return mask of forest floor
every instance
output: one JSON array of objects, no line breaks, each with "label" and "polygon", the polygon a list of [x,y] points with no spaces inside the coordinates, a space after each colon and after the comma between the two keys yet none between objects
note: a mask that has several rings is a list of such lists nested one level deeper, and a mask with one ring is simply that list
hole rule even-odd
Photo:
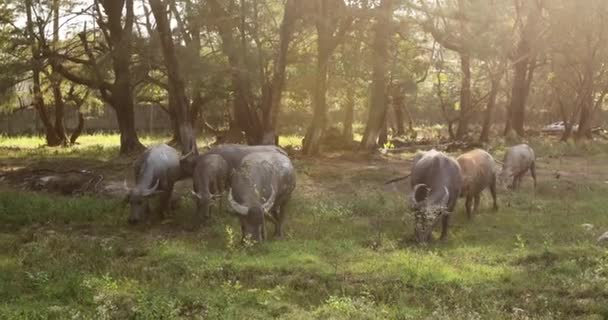
[{"label": "forest floor", "polygon": [[[329,151],[321,158],[294,157],[298,185],[288,209],[287,238],[256,245],[241,245],[239,223],[230,212],[213,212],[213,225],[193,232],[190,227],[194,203],[186,196],[191,181],[179,183],[180,205],[166,223],[132,227],[126,225],[128,209],[119,198],[90,194],[73,196],[27,191],[7,177],[16,172],[89,170],[104,177],[104,183],[121,183],[124,178],[132,180],[131,158],[117,157],[117,137],[83,136],[80,145],[68,148],[44,148],[38,138],[0,138],[0,319],[437,319],[605,319],[608,315],[608,251],[595,240],[608,229],[608,144],[576,145],[545,141],[530,142],[538,154],[539,182],[536,189],[527,175],[520,190],[499,192],[499,212],[491,211],[490,196],[484,193],[480,213],[469,222],[459,201],[447,241],[421,246],[411,242],[413,228],[406,202],[408,182],[385,186],[384,180],[408,173],[412,153],[393,156],[367,156]],[[501,160],[503,150],[496,146],[490,150]],[[163,139],[145,138],[146,145]]]}]

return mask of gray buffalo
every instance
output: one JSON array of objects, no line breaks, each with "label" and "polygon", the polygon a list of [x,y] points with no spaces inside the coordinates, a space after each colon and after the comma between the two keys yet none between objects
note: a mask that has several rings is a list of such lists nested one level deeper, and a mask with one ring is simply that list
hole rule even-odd
[{"label": "gray buffalo", "polygon": [[506,186],[514,190],[515,190],[520,186],[523,175],[530,171],[532,177],[534,181],[534,187],[536,188],[537,180],[536,182],[535,154],[532,148],[526,144],[522,144],[511,147],[506,151],[503,162],[503,167],[499,175],[499,179],[502,186]]},{"label": "gray buffalo", "polygon": [[[498,208],[496,197],[496,174],[494,158],[490,154],[483,150],[479,149],[475,149],[461,155],[456,159],[461,169],[463,185],[461,195],[466,197],[465,208],[469,219],[477,212],[479,205],[481,192],[486,189],[489,189],[493,198],[493,206],[496,211]],[[471,208],[473,200],[474,200],[473,208]]]},{"label": "gray buffalo", "polygon": [[155,195],[160,195],[160,204],[158,212],[162,220],[164,217],[164,213],[170,205],[170,200],[175,182],[183,178],[183,174],[180,168],[180,158],[177,150],[165,144],[161,144],[148,148],[134,163],[135,187],[128,189],[125,182],[125,187],[127,190],[127,199],[130,204],[130,214],[128,220],[129,224],[135,224],[145,219],[150,211],[149,199]]},{"label": "gray buffalo", "polygon": [[[249,154],[257,152],[277,152],[286,155],[288,154],[284,150],[277,146],[264,145],[254,146],[235,144],[225,144],[221,145],[215,146],[205,152],[205,155],[210,154],[216,154],[222,156],[228,164],[228,168],[230,172],[238,168],[243,158]],[[196,163],[197,156],[189,154],[182,157],[181,162],[182,169],[187,174],[193,175],[193,170]]]},{"label": "gray buffalo", "polygon": [[432,240],[432,232],[435,226],[441,221],[442,225],[441,240],[446,238],[449,225],[449,218],[455,207],[462,187],[462,180],[458,163],[452,158],[442,153],[435,150],[431,150],[421,155],[413,165],[410,178],[412,190],[410,197],[410,206],[414,213],[415,219],[415,234],[418,242],[427,242]]},{"label": "gray buffalo", "polygon": [[223,157],[217,154],[206,154],[197,157],[192,177],[193,181],[193,189],[192,193],[196,202],[196,207],[195,220],[197,225],[206,224],[209,218],[209,208],[213,198],[221,197],[221,194],[227,189],[229,181],[229,171],[228,164]]},{"label": "gray buffalo", "polygon": [[268,218],[275,226],[275,236],[280,238],[284,236],[283,227],[285,215],[285,207],[291,196],[296,184],[296,180],[294,168],[289,158],[284,154],[277,152],[256,152],[244,157],[239,167],[233,174],[231,180],[231,189],[229,195],[229,201],[231,206],[238,214],[240,220],[243,237],[249,236],[256,241],[261,241],[265,239],[265,219]]},{"label": "gray buffalo", "polygon": [[[231,174],[239,167],[243,158],[250,154],[258,152],[275,152],[286,155],[286,152],[277,146],[252,146],[236,144],[223,144],[211,148],[202,155],[198,155],[188,154],[182,157],[180,161],[181,167],[184,174],[193,177],[194,196],[197,203],[197,210],[196,215],[198,224],[207,222],[209,215],[209,207],[211,199],[218,196],[228,188]],[[220,186],[219,181],[226,181],[229,182]],[[207,194],[211,187],[212,191],[213,197]],[[218,189],[214,189],[217,186],[222,187]],[[212,186],[210,184],[216,184]]]}]

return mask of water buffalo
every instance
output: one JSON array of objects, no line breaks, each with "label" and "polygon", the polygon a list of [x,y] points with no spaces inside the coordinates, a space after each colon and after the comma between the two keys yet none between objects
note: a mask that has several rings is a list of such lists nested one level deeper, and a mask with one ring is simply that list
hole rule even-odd
[{"label": "water buffalo", "polygon": [[410,207],[414,211],[415,221],[415,234],[418,242],[426,242],[432,240],[432,231],[441,219],[442,225],[441,239],[446,239],[449,223],[449,218],[455,207],[462,187],[462,181],[459,164],[452,158],[442,153],[435,150],[430,150],[422,154],[413,165],[410,178],[412,190],[410,198]]},{"label": "water buffalo", "polygon": [[193,175],[192,174],[193,184],[193,189],[192,193],[196,202],[196,208],[195,219],[197,225],[204,224],[209,220],[209,209],[212,198],[220,196],[225,191],[228,186],[229,180],[229,173],[228,164],[223,157],[217,154],[205,154],[196,158]]},{"label": "water buffalo", "polygon": [[[535,168],[535,154],[532,148],[526,144],[522,144],[511,147],[507,150],[504,157],[502,169],[499,176],[500,184],[503,186],[507,185],[511,189],[515,190],[520,186],[523,175],[529,170],[533,178],[535,189],[537,184]],[[508,184],[510,180],[512,183]]]},{"label": "water buffalo", "polygon": [[158,211],[161,219],[164,218],[164,213],[170,204],[170,200],[175,182],[183,178],[183,174],[180,168],[180,157],[177,150],[165,144],[161,144],[148,148],[134,163],[135,187],[131,189],[127,188],[128,194],[127,199],[130,204],[130,215],[127,221],[131,224],[135,224],[145,219],[150,210],[149,202],[149,198],[154,195],[160,194],[160,206]]},{"label": "water buffalo", "polygon": [[[469,220],[472,216],[472,214],[476,214],[479,206],[481,192],[489,187],[493,200],[493,206],[496,211],[498,209],[496,197],[496,174],[494,158],[490,154],[483,150],[479,149],[475,149],[461,155],[456,159],[461,169],[463,187],[460,195],[466,197],[465,207]],[[470,208],[474,199],[473,209]]]},{"label": "water buffalo", "polygon": [[[257,152],[277,152],[286,155],[288,154],[284,150],[277,146],[264,145],[254,146],[235,144],[225,144],[221,145],[215,146],[205,152],[205,155],[210,154],[217,154],[223,157],[228,164],[229,173],[239,167],[242,159],[249,154]],[[187,174],[192,175],[197,156],[191,155],[189,154],[182,157],[181,162],[182,170]]]},{"label": "water buffalo", "polygon": [[261,241],[265,239],[265,217],[275,224],[275,237],[283,237],[283,226],[285,214],[285,207],[296,184],[296,180],[294,168],[289,158],[284,154],[277,152],[260,152],[249,154],[243,158],[240,166],[233,174],[231,180],[231,189],[229,195],[229,201],[231,206],[238,214],[240,220],[243,237],[249,236],[256,241]]}]

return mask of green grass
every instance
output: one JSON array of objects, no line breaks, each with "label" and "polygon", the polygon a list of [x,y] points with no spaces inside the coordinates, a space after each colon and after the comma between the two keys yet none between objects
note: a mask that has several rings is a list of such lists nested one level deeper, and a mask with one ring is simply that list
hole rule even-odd
[{"label": "green grass", "polygon": [[[127,209],[117,200],[88,196],[75,198],[3,189],[0,193],[0,319],[393,319],[603,319],[608,317],[608,251],[594,242],[597,236],[608,229],[607,199],[608,185],[600,181],[576,180],[573,185],[542,175],[535,193],[531,188],[531,181],[527,178],[521,191],[500,193],[499,212],[491,212],[488,197],[484,195],[481,213],[472,221],[466,221],[461,203],[453,220],[448,242],[419,246],[411,244],[412,225],[403,194],[382,191],[380,186],[389,173],[368,171],[363,176],[345,169],[332,175],[327,175],[327,161],[302,160],[295,163],[297,168],[306,168],[306,172],[299,172],[299,185],[289,207],[286,239],[253,246],[240,244],[240,229],[236,219],[230,212],[214,213],[213,226],[199,231],[187,231],[192,209],[191,201],[184,198],[171,223],[133,228],[126,226]],[[592,159],[608,161],[608,154],[597,153]],[[585,231],[581,226],[584,222],[594,224],[594,230]],[[74,158],[87,153],[83,150],[76,150]],[[586,161],[582,158],[570,158],[580,164]],[[311,185],[320,192],[310,192]]]}]

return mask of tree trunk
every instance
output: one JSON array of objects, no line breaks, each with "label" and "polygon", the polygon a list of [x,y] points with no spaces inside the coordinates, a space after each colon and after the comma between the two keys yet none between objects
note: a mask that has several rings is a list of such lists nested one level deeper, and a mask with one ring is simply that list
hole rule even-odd
[{"label": "tree trunk", "polygon": [[509,110],[509,117],[507,127],[505,131],[505,135],[514,130],[519,136],[523,137],[525,133],[524,125],[525,121],[525,109],[527,97],[529,90],[526,79],[528,78],[528,73],[529,69],[528,64],[529,59],[526,58],[519,62],[515,63],[514,70],[514,75],[511,99]]},{"label": "tree trunk", "polygon": [[579,117],[578,128],[575,133],[575,137],[577,140],[584,139],[592,139],[591,127],[592,129],[592,121],[593,111],[589,101],[585,101],[581,107],[581,111]]},{"label": "tree trunk", "polygon": [[327,123],[327,116],[326,97],[328,74],[329,52],[323,52],[322,46],[320,44],[319,50],[313,102],[314,109],[312,122],[306,134],[302,151],[306,155],[315,155],[319,154],[321,142]]},{"label": "tree trunk", "polygon": [[78,138],[81,134],[84,129],[84,125],[85,121],[83,113],[79,111],[78,114],[78,122],[77,126],[73,131],[70,137],[70,144],[75,144]]},{"label": "tree trunk", "polygon": [[541,9],[538,5],[530,3],[531,7],[528,12],[524,24],[520,25],[519,40],[516,47],[513,59],[514,73],[511,95],[511,100],[508,111],[508,117],[505,128],[504,135],[508,135],[511,131],[515,131],[522,138],[525,134],[525,112],[527,100],[529,93],[536,63],[533,55],[532,44],[538,32],[537,27],[541,14]]},{"label": "tree trunk", "polygon": [[233,107],[234,111],[235,123],[240,131],[244,131],[249,144],[258,144],[262,139],[263,135],[262,124],[256,111],[253,93],[250,85],[251,81],[248,75],[248,67],[246,63],[245,48],[239,48],[237,41],[234,36],[237,32],[237,28],[235,25],[235,19],[224,9],[222,4],[217,0],[211,0],[207,2],[214,18],[212,22],[216,27],[222,41],[222,50],[227,57],[231,70],[232,85],[235,95]]},{"label": "tree trunk", "polygon": [[27,31],[31,49],[32,56],[31,65],[33,87],[32,85],[33,104],[37,111],[45,129],[45,133],[47,145],[52,146],[56,146],[61,144],[59,137],[58,137],[48,114],[43,97],[41,89],[41,84],[40,73],[42,72],[43,64],[41,53],[40,42],[36,40],[36,35],[34,31],[34,22],[32,16],[33,5],[32,0],[26,0],[25,2],[27,22]]},{"label": "tree trunk", "polygon": [[479,138],[480,142],[489,142],[489,136],[492,124],[492,118],[496,103],[496,99],[498,94],[499,89],[500,79],[492,79],[491,84],[491,88],[487,103],[483,121],[482,130]]},{"label": "tree trunk", "polygon": [[313,96],[313,117],[312,122],[308,129],[304,140],[303,149],[303,154],[308,155],[315,155],[319,154],[321,142],[327,125],[327,112],[326,99],[328,76],[328,66],[332,52],[331,43],[329,43],[332,39],[333,30],[329,28],[327,21],[329,17],[322,15],[326,12],[321,12],[317,18],[317,66]]},{"label": "tree trunk", "polygon": [[[52,65],[51,82],[55,105],[55,121],[54,126],[58,140],[59,139],[58,143],[64,146],[68,146],[68,141],[64,121],[64,110],[65,106],[61,88],[62,79],[60,74],[56,69],[57,59],[52,59]],[[59,27],[60,29],[59,20],[59,0],[53,0],[52,6],[53,16],[53,46],[56,51],[59,40]]]},{"label": "tree trunk", "polygon": [[404,122],[403,105],[405,98],[402,93],[398,93],[393,95],[392,100],[392,104],[394,112],[396,125],[396,130],[395,134],[398,136],[401,136],[405,134]]},{"label": "tree trunk", "polygon": [[383,125],[379,135],[378,141],[378,145],[382,147],[383,146],[388,142],[388,122],[386,118],[384,124],[385,125]]},{"label": "tree trunk", "polygon": [[407,117],[408,121],[408,129],[410,132],[414,132],[414,122],[413,117],[411,113],[409,105],[416,105],[418,97],[418,90],[416,89],[415,93],[414,91],[414,96],[411,102],[410,100],[409,103],[405,103],[403,104],[403,108]]},{"label": "tree trunk", "polygon": [[151,8],[156,20],[157,30],[159,34],[162,46],[162,50],[168,75],[169,91],[171,97],[170,99],[173,103],[172,109],[177,127],[178,136],[181,145],[182,153],[197,152],[196,140],[191,123],[188,118],[189,112],[189,101],[186,95],[185,84],[180,71],[169,23],[167,16],[166,5],[160,0],[149,0]]},{"label": "tree trunk", "polygon": [[580,100],[580,111],[579,115],[578,128],[575,134],[575,139],[578,140],[586,138],[591,140],[592,136],[591,132],[593,109],[593,101],[594,73],[592,68],[588,63],[585,67],[583,83],[579,94]]},{"label": "tree trunk", "polygon": [[[59,145],[68,146],[68,141],[64,121],[64,112],[65,106],[61,89],[61,79],[57,78],[52,80],[53,93],[55,105],[55,122],[54,126]],[[60,77],[58,73],[53,72],[52,76],[55,77],[55,76]]]},{"label": "tree trunk", "polygon": [[265,134],[269,134],[276,135],[277,119],[285,81],[286,75],[287,57],[290,43],[292,39],[295,24],[299,15],[296,2],[299,0],[286,0],[283,20],[280,27],[279,42],[279,50],[277,54],[272,81],[267,94],[270,94],[269,105],[264,107],[263,130]]},{"label": "tree trunk", "polygon": [[470,59],[470,55],[467,53],[460,53],[461,67],[462,78],[461,82],[460,99],[460,114],[458,128],[456,135],[456,139],[463,140],[468,133],[468,127],[470,119],[471,113],[471,80]]},{"label": "tree trunk", "polygon": [[[107,23],[110,34],[112,63],[112,67],[114,72],[114,82],[111,86],[111,90],[112,96],[110,100],[110,105],[115,109],[121,137],[120,138],[121,143],[120,154],[127,154],[141,151],[145,148],[139,140],[135,127],[134,107],[133,94],[131,84],[130,68],[131,62],[131,34],[134,21],[133,4],[133,0],[101,0],[107,16]],[[124,30],[122,13],[125,6],[126,8],[126,15],[124,21]]]},{"label": "tree trunk", "polygon": [[128,96],[121,98],[119,95],[115,100],[119,105],[123,100],[124,104],[120,108],[113,107],[116,113],[120,135],[120,154],[129,154],[142,151],[145,147],[139,141],[135,126],[135,121],[132,98]]},{"label": "tree trunk", "polygon": [[344,140],[350,142],[354,139],[353,131],[354,113],[355,103],[355,99],[354,94],[355,96],[354,88],[349,84],[346,90],[347,90],[346,102],[344,106],[344,113],[343,128],[342,135]]},{"label": "tree trunk", "polygon": [[572,134],[572,124],[566,121],[564,122],[565,128],[564,132],[562,135],[560,139],[561,142],[567,142],[570,138]]},{"label": "tree trunk", "polygon": [[393,10],[393,0],[383,0],[378,8],[379,12],[374,30],[374,39],[372,48],[373,54],[372,87],[370,108],[366,128],[361,144],[361,149],[370,151],[378,147],[378,140],[386,118],[387,103],[386,98],[386,89],[388,80],[387,73],[387,62],[389,61],[388,46],[390,38],[391,18]]}]

